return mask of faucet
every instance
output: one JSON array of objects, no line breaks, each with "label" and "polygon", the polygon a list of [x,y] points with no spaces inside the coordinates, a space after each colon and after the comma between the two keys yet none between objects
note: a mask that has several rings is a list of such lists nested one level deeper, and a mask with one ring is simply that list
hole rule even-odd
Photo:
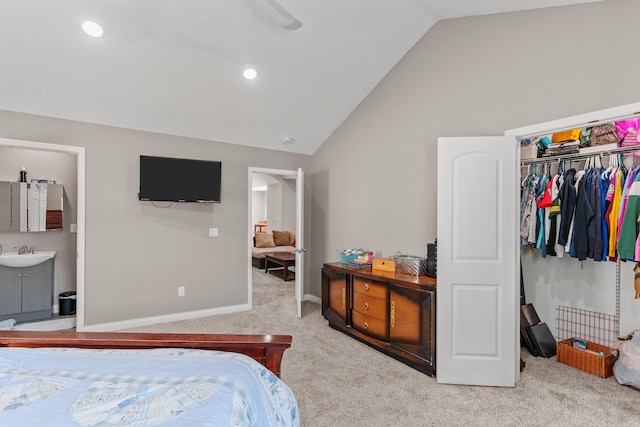
[{"label": "faucet", "polygon": [[18,251],[19,254],[27,254],[29,253],[34,254],[34,247],[29,247],[25,245],[19,248]]}]

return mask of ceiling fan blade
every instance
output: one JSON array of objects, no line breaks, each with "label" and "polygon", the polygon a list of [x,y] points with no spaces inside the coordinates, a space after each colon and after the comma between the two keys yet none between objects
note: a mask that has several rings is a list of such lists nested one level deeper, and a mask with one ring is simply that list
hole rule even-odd
[{"label": "ceiling fan blade", "polygon": [[286,29],[293,30],[299,29],[303,24],[292,15],[275,0],[254,0],[255,3],[275,22],[280,26]]}]

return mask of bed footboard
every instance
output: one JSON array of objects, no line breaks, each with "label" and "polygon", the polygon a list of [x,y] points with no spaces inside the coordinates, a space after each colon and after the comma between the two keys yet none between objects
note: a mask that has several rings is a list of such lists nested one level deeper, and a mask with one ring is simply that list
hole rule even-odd
[{"label": "bed footboard", "polygon": [[101,349],[121,349],[164,348],[187,348],[233,352],[248,355],[266,367],[280,377],[282,356],[285,350],[291,346],[292,337],[287,335],[199,334],[136,333],[132,332],[99,332],[41,331],[0,331],[0,347],[67,347]]}]

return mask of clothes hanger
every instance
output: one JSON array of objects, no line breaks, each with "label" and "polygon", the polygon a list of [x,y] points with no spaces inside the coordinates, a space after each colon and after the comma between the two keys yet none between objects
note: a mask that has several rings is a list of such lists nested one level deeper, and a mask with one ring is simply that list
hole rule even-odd
[{"label": "clothes hanger", "polygon": [[525,167],[527,167],[527,171],[525,177],[521,182],[521,187],[525,188],[526,183],[529,178],[531,174],[531,165],[529,164]]}]

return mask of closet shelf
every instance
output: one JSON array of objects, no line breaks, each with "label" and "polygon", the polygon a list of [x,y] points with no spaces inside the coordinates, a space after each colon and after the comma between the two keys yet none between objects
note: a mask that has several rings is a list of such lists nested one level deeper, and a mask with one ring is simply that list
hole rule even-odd
[{"label": "closet shelf", "polygon": [[595,156],[601,156],[613,154],[623,154],[629,152],[640,151],[640,144],[630,146],[611,149],[605,149],[601,151],[594,151],[587,153],[579,153],[550,156],[533,159],[521,160],[521,166],[533,164],[548,163],[566,159],[577,160],[589,158]]}]

